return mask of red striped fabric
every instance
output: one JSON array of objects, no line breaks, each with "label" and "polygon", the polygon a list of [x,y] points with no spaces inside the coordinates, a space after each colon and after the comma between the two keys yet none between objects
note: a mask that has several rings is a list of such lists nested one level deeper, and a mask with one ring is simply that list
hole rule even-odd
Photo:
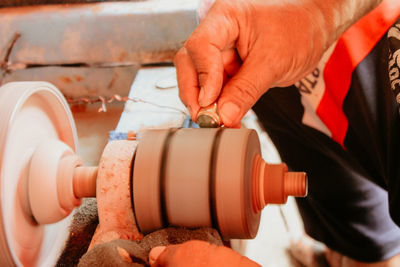
[{"label": "red striped fabric", "polygon": [[344,141],[348,127],[348,121],[342,109],[345,97],[350,87],[352,74],[357,65],[368,55],[376,44],[395,21],[400,14],[400,0],[385,0],[376,8],[360,20],[345,32],[338,41],[336,46],[324,69],[324,73],[325,89],[324,94],[317,108],[316,113],[329,129],[331,131],[333,139],[344,147]]}]

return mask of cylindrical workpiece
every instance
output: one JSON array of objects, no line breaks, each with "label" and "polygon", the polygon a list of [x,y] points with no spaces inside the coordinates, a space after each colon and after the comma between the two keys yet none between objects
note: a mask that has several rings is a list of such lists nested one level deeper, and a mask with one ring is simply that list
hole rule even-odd
[{"label": "cylindrical workpiece", "polygon": [[259,211],[263,209],[266,204],[285,204],[288,196],[303,197],[307,195],[307,190],[308,186],[306,173],[302,172],[289,172],[286,163],[276,164],[268,164],[262,159],[260,155],[256,155],[253,165],[253,174],[252,178],[253,188],[253,194],[252,196],[253,206],[256,211]]},{"label": "cylindrical workpiece", "polygon": [[166,211],[169,223],[177,226],[196,227],[203,226],[212,227],[210,209],[210,170],[212,166],[212,155],[215,136],[218,130],[216,129],[182,129],[175,132],[170,139],[165,161],[165,173],[163,179]]},{"label": "cylindrical workpiece", "polygon": [[261,153],[259,140],[257,134],[254,130],[246,129],[224,129],[221,134],[217,143],[217,153],[215,165],[215,186],[216,208],[219,229],[221,234],[224,239],[239,238],[245,239],[254,238],[258,230],[260,218],[260,212],[254,209],[252,199],[253,189],[252,184],[253,162],[256,156]]},{"label": "cylindrical workpiece", "polygon": [[290,196],[301,197],[305,197],[307,194],[308,185],[307,182],[307,177],[305,173],[303,172],[286,172],[284,176],[285,183],[284,184],[284,190],[286,194],[286,195]]},{"label": "cylindrical workpiece", "polygon": [[160,178],[162,171],[162,163],[164,155],[164,146],[166,145],[166,141],[171,134],[170,129],[161,129],[159,130],[153,130],[145,132],[142,137],[137,149],[134,161],[133,180],[132,182],[133,186],[132,190],[134,210],[139,229],[143,233],[148,233],[167,226],[165,221],[165,211],[161,209],[162,205],[161,195],[163,195],[160,185]]},{"label": "cylindrical workpiece", "polygon": [[264,179],[263,183],[264,187],[264,198],[265,204],[284,204],[287,200],[287,196],[285,195],[284,186],[285,185],[284,174],[288,172],[288,168],[286,164],[282,163],[283,164],[266,164],[264,161],[261,168],[264,168],[264,177],[260,177],[260,179]]},{"label": "cylindrical workpiece", "polygon": [[184,129],[154,130],[144,133],[138,147],[134,164],[133,183],[133,195],[136,218],[141,231],[145,233],[170,225],[193,227],[207,226],[219,229],[224,238],[251,238],[255,236],[258,228],[260,214],[255,212],[252,206],[252,162],[255,155],[260,153],[260,145],[255,131],[246,129],[220,129]]},{"label": "cylindrical workpiece", "polygon": [[74,169],[73,184],[74,193],[77,198],[92,197],[96,197],[96,184],[98,171],[98,167],[97,166],[87,167],[79,166]]},{"label": "cylindrical workpiece", "polygon": [[196,227],[206,226],[218,229],[224,239],[237,238],[254,238],[258,229],[261,209],[268,203],[285,203],[288,195],[303,196],[305,192],[305,173],[289,173],[286,164],[269,165],[262,161],[259,140],[255,131],[248,129],[234,129],[218,128],[216,129],[180,129],[154,130],[144,133],[139,144],[134,162],[133,181],[133,199],[136,218],[139,228],[144,234],[169,225],[177,226]]}]

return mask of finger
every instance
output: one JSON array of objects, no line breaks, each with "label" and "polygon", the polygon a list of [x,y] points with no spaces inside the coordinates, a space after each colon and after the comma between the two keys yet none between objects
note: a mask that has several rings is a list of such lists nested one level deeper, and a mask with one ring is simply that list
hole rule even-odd
[{"label": "finger", "polygon": [[150,251],[149,256],[149,263],[151,266],[155,265],[156,262],[160,255],[165,251],[166,247],[164,246],[157,246],[159,247],[155,247]]},{"label": "finger", "polygon": [[242,64],[242,62],[236,50],[237,49],[231,49],[223,50],[222,53],[222,57],[224,69],[225,73],[230,77],[234,76],[239,70]]},{"label": "finger", "polygon": [[215,102],[219,95],[222,87],[223,79],[223,61],[221,51],[230,46],[233,47],[234,41],[238,37],[237,23],[232,23],[228,13],[214,5],[206,17],[193,33],[186,43],[185,46],[197,72],[200,90],[198,101],[201,107],[205,107]]},{"label": "finger", "polygon": [[273,80],[273,75],[271,75],[267,72],[260,72],[261,67],[258,67],[258,64],[253,66],[245,62],[242,66],[237,74],[229,80],[229,81],[224,87],[218,100],[217,104],[220,117],[224,125],[228,127],[233,127],[239,124],[241,119],[246,113],[256,102],[259,98],[269,87]]},{"label": "finger", "polygon": [[198,97],[199,93],[197,73],[190,57],[188,56],[186,48],[182,47],[178,52],[175,57],[174,62],[177,72],[177,78],[179,90],[179,94],[180,98],[184,104],[188,109],[191,117],[193,121],[195,121],[200,107],[198,103]]},{"label": "finger", "polygon": [[[163,247],[159,248],[156,247],[152,249],[149,255],[149,262],[150,260],[150,256],[156,260],[152,263],[150,263],[152,267],[163,267],[174,266],[176,267],[177,264],[175,260],[175,256],[177,252],[181,247],[183,245],[168,245],[167,247]],[[183,259],[179,262],[183,264],[185,259]]]},{"label": "finger", "polygon": [[219,49],[213,45],[209,43],[205,39],[190,39],[194,40],[187,43],[187,48],[191,58],[193,62],[198,75],[199,87],[199,93],[198,102],[200,106],[205,107],[215,102],[219,94],[222,87],[223,79],[223,66],[221,53]]},{"label": "finger", "polygon": [[162,249],[158,249],[154,248],[150,253],[149,258],[150,261],[150,256],[156,259],[151,266],[154,267],[165,267],[172,266],[176,267],[183,266],[200,266],[199,262],[203,262],[207,260],[207,256],[209,253],[211,244],[204,241],[195,240],[191,240],[182,244],[174,245],[168,245],[159,255],[158,252]]},{"label": "finger", "polygon": [[236,124],[230,127],[230,128],[239,129],[240,129],[242,125],[240,121],[238,121],[240,122]]},{"label": "finger", "polygon": [[227,49],[229,50],[224,50],[222,53],[224,69],[223,80],[223,88],[226,84],[231,78],[233,76],[237,73],[241,66],[242,62],[237,54],[236,50],[234,49]]}]

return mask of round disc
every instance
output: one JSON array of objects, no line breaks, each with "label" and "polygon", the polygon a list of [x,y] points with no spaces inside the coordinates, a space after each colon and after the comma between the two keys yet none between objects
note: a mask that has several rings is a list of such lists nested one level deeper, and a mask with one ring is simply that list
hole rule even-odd
[{"label": "round disc", "polygon": [[253,160],[257,154],[261,154],[259,140],[255,131],[247,129],[225,129],[221,134],[216,157],[215,170],[216,175],[215,184],[216,210],[219,229],[221,234],[224,239],[236,238],[245,239],[254,238],[258,229],[260,218],[260,213],[254,210],[252,202],[252,180]]},{"label": "round disc", "polygon": [[163,129],[161,130],[156,130],[146,131],[143,135],[138,146],[134,160],[133,181],[133,197],[134,211],[139,229],[142,233],[148,233],[160,228],[164,227],[160,199],[160,177],[163,153],[163,149],[165,141],[169,134],[169,129]]},{"label": "round disc", "polygon": [[70,223],[71,216],[57,223],[49,225],[38,225],[33,219],[27,195],[28,176],[30,159],[35,148],[42,142],[53,139],[62,141],[76,152],[77,140],[75,125],[67,103],[61,93],[53,85],[42,82],[19,82],[7,84],[0,88],[0,195],[1,199],[0,208],[0,266],[54,266],[69,234],[68,228]]},{"label": "round disc", "polygon": [[99,224],[93,237],[91,242],[90,247],[116,239],[135,240],[142,238],[142,235],[138,232],[132,207],[131,188],[131,174],[132,162],[137,145],[137,141],[119,140],[114,140],[107,144],[102,154],[98,168],[97,185],[96,190]]}]

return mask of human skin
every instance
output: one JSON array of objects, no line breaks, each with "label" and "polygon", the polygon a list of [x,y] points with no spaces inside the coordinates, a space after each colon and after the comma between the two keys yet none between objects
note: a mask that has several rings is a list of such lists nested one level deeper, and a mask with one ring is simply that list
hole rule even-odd
[{"label": "human skin", "polygon": [[202,21],[177,54],[175,60],[180,98],[187,107],[191,115],[192,119],[196,120],[199,109],[216,102],[222,122],[227,127],[236,127],[244,115],[269,88],[289,86],[305,76],[313,70],[329,46],[335,42],[346,29],[379,4],[381,0],[218,0],[212,5],[212,1],[208,0],[201,7],[201,13]]},{"label": "human skin", "polygon": [[150,253],[149,260],[152,267],[167,267],[171,266],[178,267],[188,267],[186,266],[197,267],[203,266],[212,267],[257,267],[261,266],[229,248],[222,246],[217,246],[204,241],[194,240],[183,243],[180,245],[173,245],[166,247],[155,247]]}]

